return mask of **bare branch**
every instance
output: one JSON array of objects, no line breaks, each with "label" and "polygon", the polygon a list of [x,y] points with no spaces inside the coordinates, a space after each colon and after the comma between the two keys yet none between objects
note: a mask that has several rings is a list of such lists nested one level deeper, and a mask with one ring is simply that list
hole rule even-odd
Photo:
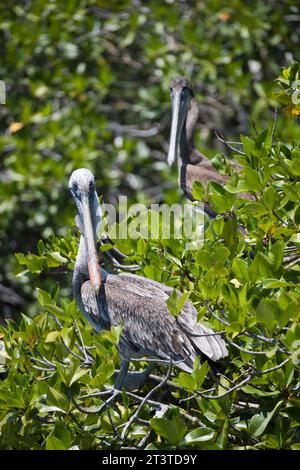
[{"label": "bare branch", "polygon": [[259,355],[266,355],[268,351],[259,351],[249,350],[240,346],[237,344],[229,340],[226,340],[227,343],[233,346],[243,352],[248,353],[246,354]]},{"label": "bare branch", "polygon": [[224,144],[230,149],[238,154],[245,156],[246,154],[240,150],[234,147],[227,141],[225,139],[221,133],[222,132],[216,131],[215,130],[215,134],[218,140]]},{"label": "bare branch", "polygon": [[82,351],[84,355],[85,359],[85,363],[91,365],[93,362],[94,358],[88,352],[84,344],[81,332],[78,326],[76,319],[74,319],[74,322],[77,333],[77,335],[76,335],[81,345],[80,351]]},{"label": "bare branch", "polygon": [[[33,362],[35,362],[45,367],[44,371],[45,370],[55,370],[56,368],[54,364],[50,363],[49,362],[49,361],[46,362],[42,360],[40,360],[32,356],[31,355],[30,360]],[[35,368],[36,368],[34,363],[33,366]]]},{"label": "bare branch", "polygon": [[[258,335],[258,334],[247,331],[244,331],[239,333],[239,335],[244,335],[248,337],[255,338],[265,342],[269,344],[273,344],[274,346],[275,339],[273,338],[269,338],[265,336]],[[221,318],[215,314],[215,313],[208,303],[209,302],[205,302],[206,307],[214,318],[223,324],[230,327],[230,323]],[[277,347],[279,352],[283,353],[288,354],[288,351],[284,348],[278,345]],[[225,315],[224,311],[218,306],[217,307],[217,308],[223,316],[224,315]]]},{"label": "bare branch", "polygon": [[272,372],[281,368],[290,361],[290,358],[288,358],[276,366],[273,367],[262,371],[256,370],[256,373],[261,374],[261,375],[266,374]]},{"label": "bare branch", "polygon": [[[162,415],[166,413],[171,407],[173,405],[169,405],[161,402],[147,399],[147,403],[155,408],[162,410]],[[192,416],[180,409],[179,410],[179,414],[193,425],[203,426],[201,422],[199,422],[198,418]],[[127,395],[131,397],[136,399],[138,401],[143,401],[143,397],[138,396],[131,392],[127,392]]]},{"label": "bare branch", "polygon": [[107,405],[112,402],[120,395],[121,391],[114,389],[112,389],[112,396],[105,401],[96,409],[91,411],[90,409],[86,408],[82,408],[76,401],[73,396],[70,396],[70,399],[75,407],[76,408],[81,412],[87,414],[92,414],[90,415],[96,414],[100,414]]},{"label": "bare branch", "polygon": [[276,107],[274,110],[274,123],[272,128],[271,139],[272,145],[274,144],[276,128],[277,128],[278,116],[278,110]]},{"label": "bare branch", "polygon": [[131,417],[125,426],[121,436],[124,440],[126,436],[129,429],[129,428],[132,424],[138,417],[143,407],[151,397],[155,391],[156,391],[162,387],[168,380],[170,376],[173,364],[172,359],[170,357],[168,370],[162,382],[157,385],[151,390],[149,392],[144,398],[139,406],[135,412]]},{"label": "bare branch", "polygon": [[220,331],[213,333],[199,334],[189,333],[189,336],[196,337],[203,337],[216,336],[220,336],[227,333],[226,330],[222,330],[224,331]]},{"label": "bare branch", "polygon": [[205,398],[210,399],[216,400],[220,399],[236,390],[240,388],[248,382],[253,378],[253,374],[250,374],[241,382],[237,384],[231,388],[227,390],[227,391],[220,395],[206,395],[205,393],[199,392],[197,393],[201,396]]}]

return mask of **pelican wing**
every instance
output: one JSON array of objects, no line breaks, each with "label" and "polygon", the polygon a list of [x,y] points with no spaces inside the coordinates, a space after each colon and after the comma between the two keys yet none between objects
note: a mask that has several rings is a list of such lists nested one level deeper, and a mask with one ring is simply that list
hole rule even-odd
[{"label": "pelican wing", "polygon": [[[197,311],[191,302],[187,301],[183,305],[181,313],[176,319],[170,314],[166,303],[174,288],[152,280],[132,274],[121,274],[119,275],[108,275],[103,290],[97,300],[94,290],[88,281],[83,284],[81,289],[82,299],[88,320],[97,331],[104,329],[110,329],[111,325],[122,325],[123,329],[122,337],[127,345],[128,356],[138,350],[140,356],[144,355],[166,359],[171,357],[175,361],[184,361],[177,365],[186,371],[191,371],[193,362],[199,350],[214,362],[228,354],[224,340],[211,329],[197,322]],[[183,295],[177,291],[179,298]]]},{"label": "pelican wing", "polygon": [[[108,313],[110,321],[112,325],[122,325],[122,338],[125,342],[128,349],[128,355],[133,354],[135,349],[140,357],[144,355],[160,359],[167,360],[171,358],[175,361],[182,361],[177,365],[186,371],[191,371],[193,366],[193,362],[197,354],[188,338],[177,323],[175,318],[170,315],[166,303],[166,296],[164,292],[156,288],[149,283],[145,289],[146,278],[139,283],[134,281],[131,275],[109,275],[106,280],[104,286],[105,294],[103,307]],[[126,355],[126,351],[121,352]]]},{"label": "pelican wing", "polygon": [[[177,322],[181,328],[188,337],[191,343],[199,350],[212,360],[215,361],[228,355],[228,352],[224,340],[211,329],[197,322],[197,316],[198,312],[191,302],[186,301],[183,306],[180,314],[177,318]],[[141,289],[150,298],[152,303],[154,299],[160,299],[166,310],[168,315],[172,318],[167,308],[166,303],[173,290],[173,288],[160,283],[156,281],[132,274],[122,274],[117,277],[123,279],[130,287],[130,289]],[[180,291],[176,291],[179,298],[183,295]]]},{"label": "pelican wing", "polygon": [[197,348],[213,361],[216,361],[228,355],[228,351],[225,343],[220,334],[219,335],[210,328],[197,322],[197,311],[191,302],[186,301],[184,304],[180,314],[178,317],[178,322],[193,344]]},{"label": "pelican wing", "polygon": [[105,310],[101,308],[97,297],[95,291],[90,282],[91,281],[87,281],[82,284],[81,289],[81,294],[82,306],[81,310],[83,314],[96,331],[100,331],[104,329],[110,330],[111,326],[108,315],[106,314]]}]

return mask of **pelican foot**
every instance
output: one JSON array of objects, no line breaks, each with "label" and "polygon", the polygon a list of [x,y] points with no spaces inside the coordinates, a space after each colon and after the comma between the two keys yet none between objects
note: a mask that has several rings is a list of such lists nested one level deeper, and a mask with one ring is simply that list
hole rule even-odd
[{"label": "pelican foot", "polygon": [[121,370],[119,373],[116,380],[115,384],[115,388],[119,387],[123,388],[127,391],[132,391],[141,389],[144,385],[148,378],[152,370],[156,367],[156,363],[153,363],[146,367],[146,369],[142,372],[127,372],[125,376],[123,377],[121,385],[118,380]]},{"label": "pelican foot", "polygon": [[122,390],[123,384],[126,376],[128,372],[129,362],[130,361],[122,360],[120,370],[115,380],[114,388],[117,390]]}]

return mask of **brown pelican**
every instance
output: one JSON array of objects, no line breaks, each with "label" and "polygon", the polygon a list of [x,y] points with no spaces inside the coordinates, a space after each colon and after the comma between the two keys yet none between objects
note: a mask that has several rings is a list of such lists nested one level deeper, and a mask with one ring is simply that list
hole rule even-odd
[{"label": "brown pelican", "polygon": [[[180,187],[190,200],[194,200],[193,193],[193,183],[197,181],[201,182],[206,190],[207,182],[212,181],[223,185],[228,182],[229,176],[221,174],[215,169],[210,160],[195,148],[194,139],[195,128],[199,117],[199,107],[194,95],[190,82],[184,77],[179,77],[172,80],[170,87],[172,102],[172,118],[168,163],[171,166],[178,158],[179,178]],[[216,214],[205,202],[205,212],[214,217]],[[241,170],[241,166],[236,162],[232,162],[232,166],[238,171]],[[253,200],[252,195],[242,193],[240,197]]]},{"label": "brown pelican", "polygon": [[[76,222],[81,234],[79,247],[73,277],[73,291],[78,307],[96,331],[109,330],[112,325],[122,325],[122,331],[118,347],[121,358],[121,368],[115,382],[115,388],[119,389],[123,386],[129,389],[137,388],[143,385],[157,361],[171,361],[176,363],[182,370],[192,372],[194,359],[200,354],[214,361],[227,356],[227,350],[223,339],[209,328],[197,323],[197,311],[191,303],[186,301],[179,316],[175,318],[168,312],[167,301],[174,289],[152,280],[132,274],[109,274],[99,266],[96,248],[97,233],[101,218],[101,212],[95,187],[94,177],[88,169],[77,169],[72,174],[68,185],[76,204],[78,212]],[[148,358],[153,361],[142,373],[128,374],[129,361],[135,359]]]}]

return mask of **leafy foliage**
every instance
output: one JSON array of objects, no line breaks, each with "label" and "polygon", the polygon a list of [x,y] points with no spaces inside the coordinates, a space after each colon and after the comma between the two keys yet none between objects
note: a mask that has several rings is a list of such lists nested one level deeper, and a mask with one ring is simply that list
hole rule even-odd
[{"label": "leafy foliage", "polygon": [[[0,107],[2,168],[0,233],[5,235],[2,253],[4,261],[1,282],[18,289],[26,301],[21,310],[25,313],[0,328],[0,449],[110,449],[131,446],[150,449],[180,448],[199,449],[299,449],[299,357],[300,349],[299,302],[300,197],[299,124],[280,113],[276,128],[269,116],[269,106],[275,98],[288,107],[290,88],[300,67],[296,64],[281,75],[282,94],[270,97],[285,54],[296,54],[298,39],[293,2],[255,2],[255,8],[239,3],[221,9],[215,2],[172,4],[152,1],[138,9],[125,1],[109,13],[92,1],[46,3],[42,1],[17,3],[1,12],[0,34],[6,45],[0,68],[8,83],[8,107]],[[204,97],[201,102],[201,149],[212,157],[208,135],[213,126],[221,127],[227,136],[241,132],[239,150],[234,156],[244,168],[241,174],[233,174],[225,188],[211,183],[206,195],[219,216],[206,226],[204,246],[196,252],[186,251],[185,240],[115,240],[117,247],[140,265],[139,273],[183,291],[198,309],[200,320],[222,333],[228,344],[229,356],[218,365],[218,381],[213,379],[208,363],[195,362],[193,374],[181,373],[174,367],[160,366],[156,375],[138,393],[115,392],[111,387],[120,360],[116,348],[121,331],[117,327],[97,335],[83,319],[70,295],[71,273],[79,239],[68,230],[74,213],[66,189],[68,176],[74,167],[89,166],[97,176],[97,187],[107,200],[125,193],[139,201],[177,202],[176,182],[165,165],[169,100],[167,92],[169,78],[189,70]],[[173,294],[168,305],[172,314],[178,315],[181,301]],[[226,155],[216,155],[213,160],[224,172],[227,168]],[[252,202],[238,198],[240,192],[251,192],[255,197]],[[203,187],[196,185],[193,191],[202,198]],[[247,130],[249,121],[256,120],[253,133]],[[133,369],[140,370],[145,364],[133,363]],[[293,23],[294,34],[290,34],[289,21]]]},{"label": "leafy foliage", "polygon": [[283,69],[282,73],[277,79],[278,84],[281,88],[281,91],[274,93],[273,97],[281,103],[285,105],[284,109],[285,113],[288,117],[298,117],[300,113],[300,101],[299,97],[300,93],[300,72],[298,63],[294,63],[294,64],[287,68]]},{"label": "leafy foliage", "polygon": [[[142,405],[139,393],[118,393],[109,388],[119,361],[116,347],[119,331],[96,334],[85,324],[73,301],[63,298],[57,286],[51,293],[38,289],[40,312],[34,319],[24,316],[20,323],[10,322],[8,329],[3,329],[8,376],[1,386],[1,447],[62,449],[77,446],[81,448],[118,448],[127,444],[151,448],[189,447],[194,448],[297,448],[297,431],[299,424],[299,355],[300,351],[299,306],[299,222],[297,214],[300,187],[296,167],[299,147],[270,142],[269,131],[264,131],[254,138],[242,137],[245,155],[238,157],[245,169],[244,176],[232,177],[221,196],[212,186],[210,202],[219,208],[224,204],[223,213],[234,213],[247,229],[247,236],[240,233],[234,216],[225,221],[221,215],[208,224],[204,246],[197,252],[185,251],[183,240],[123,240],[119,246],[141,265],[141,273],[189,292],[190,298],[199,308],[199,317],[217,330],[223,329],[230,348],[230,355],[219,368],[223,372],[217,385],[207,374],[210,366],[196,362],[193,374],[174,371],[169,386],[158,390]],[[19,261],[33,272],[53,267],[53,258],[44,254],[50,252],[50,246],[41,248],[36,263],[32,265],[32,255],[19,256]],[[67,260],[65,245],[52,238],[55,265],[64,266]],[[255,202],[238,200],[235,195],[237,190],[255,193]],[[234,195],[229,209],[227,192]],[[150,381],[146,386],[150,394],[153,386]]]}]

